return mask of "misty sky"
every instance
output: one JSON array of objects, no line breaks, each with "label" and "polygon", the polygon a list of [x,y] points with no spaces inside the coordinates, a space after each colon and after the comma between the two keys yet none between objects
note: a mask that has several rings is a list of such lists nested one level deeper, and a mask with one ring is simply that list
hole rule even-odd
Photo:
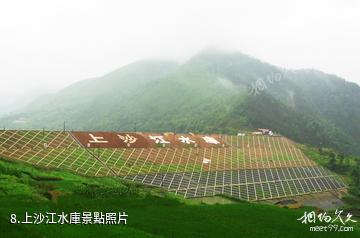
[{"label": "misty sky", "polygon": [[330,73],[336,74],[348,80],[360,83],[360,5],[358,0],[338,1],[329,0],[305,1],[276,0],[262,1],[226,1],[189,1],[153,0],[149,1],[67,0],[0,1],[0,105],[20,97],[30,90],[57,89],[79,80],[102,75],[123,65],[142,58],[163,57],[183,60],[202,49],[212,46],[238,50],[273,64],[289,68],[314,68]]}]

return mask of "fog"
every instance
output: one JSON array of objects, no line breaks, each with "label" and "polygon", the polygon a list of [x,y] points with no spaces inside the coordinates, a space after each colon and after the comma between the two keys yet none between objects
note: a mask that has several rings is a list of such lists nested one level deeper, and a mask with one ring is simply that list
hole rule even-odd
[{"label": "fog", "polygon": [[237,50],[273,64],[288,68],[313,68],[337,75],[346,79],[360,84],[360,45],[360,4],[357,0],[341,1],[326,0],[312,1],[292,1],[286,0],[256,1],[252,0],[246,1],[165,1],[155,0],[149,1],[71,0],[40,0],[24,1],[15,0],[0,2],[0,110],[4,111],[14,102],[32,95],[57,90],[79,80],[100,76],[125,64],[144,58],[160,57],[182,60],[209,46],[213,46]]}]

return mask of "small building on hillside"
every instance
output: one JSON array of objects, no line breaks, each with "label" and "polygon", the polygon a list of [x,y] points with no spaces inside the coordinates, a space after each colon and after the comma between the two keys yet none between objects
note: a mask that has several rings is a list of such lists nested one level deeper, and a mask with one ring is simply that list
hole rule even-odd
[{"label": "small building on hillside", "polygon": [[269,129],[261,128],[256,129],[264,135],[268,135],[272,136],[273,134],[273,132]]}]

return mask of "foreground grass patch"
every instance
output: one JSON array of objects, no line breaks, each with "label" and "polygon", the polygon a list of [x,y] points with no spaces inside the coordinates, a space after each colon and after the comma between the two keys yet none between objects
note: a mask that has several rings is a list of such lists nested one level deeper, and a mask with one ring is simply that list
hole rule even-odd
[{"label": "foreground grass patch", "polygon": [[[135,237],[197,237],[308,237],[358,237],[359,233],[358,226],[354,232],[309,232],[309,226],[300,223],[297,219],[303,215],[304,211],[314,208],[306,208],[293,210],[280,208],[270,205],[266,205],[244,202],[237,202],[221,205],[210,205],[195,203],[177,197],[162,190],[129,183],[113,178],[89,178],[58,171],[52,172],[40,170],[19,164],[0,161],[2,183],[1,188],[5,191],[10,190],[3,184],[20,186],[11,193],[0,193],[0,228],[3,237]],[[124,212],[128,214],[127,225],[66,225],[52,224],[48,225],[18,224],[9,224],[10,214],[14,213],[21,218],[26,212],[30,214],[52,212],[60,213],[81,212],[85,211],[96,212]],[[55,199],[45,195],[48,190],[59,191],[60,195]]]}]

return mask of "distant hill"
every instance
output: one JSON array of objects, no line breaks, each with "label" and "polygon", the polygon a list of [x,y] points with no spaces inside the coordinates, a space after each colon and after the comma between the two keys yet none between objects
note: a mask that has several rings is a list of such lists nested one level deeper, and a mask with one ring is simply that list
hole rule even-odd
[{"label": "distant hill", "polygon": [[215,50],[208,50],[201,52],[182,64],[166,61],[146,60],[127,65],[102,77],[78,82],[43,100],[33,102],[24,112],[0,119],[0,125],[12,128],[35,128],[60,129],[66,120],[68,129],[81,130],[125,130],[193,132],[236,133],[240,130],[249,130],[260,127],[266,127],[302,143],[308,143],[316,146],[333,147],[347,154],[360,154],[360,86],[347,82],[339,77],[312,70],[288,70],[277,67],[237,52],[227,52]]}]

